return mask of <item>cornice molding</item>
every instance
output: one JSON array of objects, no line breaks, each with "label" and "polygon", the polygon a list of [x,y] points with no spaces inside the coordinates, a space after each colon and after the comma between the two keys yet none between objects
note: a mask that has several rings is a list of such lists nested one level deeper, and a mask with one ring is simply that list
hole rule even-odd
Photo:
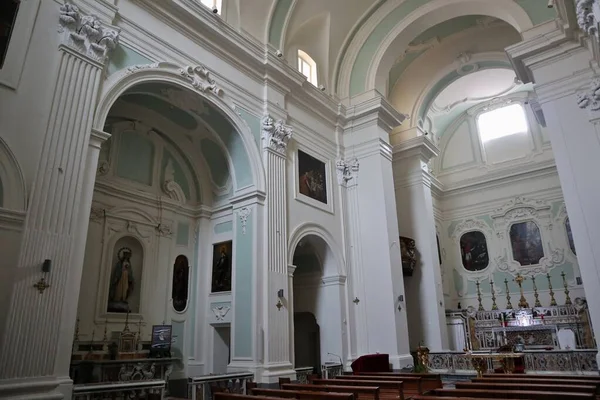
[{"label": "cornice molding", "polygon": [[440,150],[434,143],[425,136],[418,136],[395,144],[392,149],[394,162],[400,161],[417,156],[425,163],[429,162],[433,158],[439,156]]},{"label": "cornice molding", "polygon": [[377,91],[374,90],[352,98],[353,105],[347,106],[346,119],[347,127],[350,123],[353,129],[362,129],[366,125],[370,125],[375,123],[389,134],[395,128],[399,126],[406,120],[407,116],[399,112]]},{"label": "cornice molding", "polygon": [[26,211],[19,211],[11,210],[4,208],[0,207],[0,228],[7,230],[14,231],[22,231],[26,216]]}]

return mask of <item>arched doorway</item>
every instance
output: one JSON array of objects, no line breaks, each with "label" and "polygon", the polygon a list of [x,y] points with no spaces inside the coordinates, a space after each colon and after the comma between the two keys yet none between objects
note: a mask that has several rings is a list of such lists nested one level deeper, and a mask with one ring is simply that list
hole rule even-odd
[{"label": "arched doorway", "polygon": [[293,277],[294,345],[294,363],[296,368],[307,367],[314,367],[316,372],[320,372],[320,365],[329,362],[342,363],[345,358],[347,345],[346,328],[345,277],[340,272],[337,256],[322,236],[315,234],[305,234],[297,243],[293,251],[293,264],[296,268]]},{"label": "arched doorway", "polygon": [[[225,96],[204,67],[182,68],[166,63],[128,67],[108,79],[104,85],[94,123],[95,129],[110,134],[110,138],[102,145],[94,189],[79,304],[79,330],[83,336],[93,334],[95,321],[102,320],[109,338],[123,330],[127,320],[130,330],[137,333],[139,349],[149,344],[153,325],[172,325],[172,354],[186,361],[179,373],[187,374],[189,360],[206,359],[206,365],[192,374],[212,373],[215,368],[223,373],[235,356],[235,347],[252,352],[252,317],[237,326],[245,334],[232,338],[236,321],[231,310],[238,305],[242,315],[254,315],[252,278],[235,282],[235,270],[239,268],[250,273],[255,269],[256,252],[245,253],[243,258],[234,256],[238,248],[248,248],[257,233],[252,229],[240,230],[234,200],[238,195],[250,199],[264,190],[264,176],[257,147],[252,134],[224,100]],[[186,259],[187,279],[178,279],[178,260]],[[128,242],[138,241],[141,246],[118,246],[124,236]],[[244,204],[248,212],[259,206],[251,201]],[[212,349],[217,342],[223,345],[217,355]],[[218,220],[211,216],[214,209],[220,209]],[[129,305],[129,299],[136,299],[135,308]],[[239,292],[251,297],[234,296]],[[252,215],[245,221],[251,226]],[[214,279],[225,279],[215,284]]]}]

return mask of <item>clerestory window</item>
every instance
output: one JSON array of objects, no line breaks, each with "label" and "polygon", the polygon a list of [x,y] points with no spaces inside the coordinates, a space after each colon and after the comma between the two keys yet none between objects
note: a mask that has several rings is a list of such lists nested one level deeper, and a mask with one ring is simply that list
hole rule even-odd
[{"label": "clerestory window", "polygon": [[317,66],[315,61],[305,52],[301,50],[298,50],[298,70],[306,77],[309,82],[315,86],[318,86],[317,73]]},{"label": "clerestory window", "polygon": [[0,70],[2,67],[5,60],[14,26],[20,3],[20,0],[4,0],[0,2]]},{"label": "clerestory window", "polygon": [[521,104],[513,104],[485,112],[478,116],[477,123],[480,136],[483,143],[511,135],[524,134],[528,133],[528,124],[524,109]]}]

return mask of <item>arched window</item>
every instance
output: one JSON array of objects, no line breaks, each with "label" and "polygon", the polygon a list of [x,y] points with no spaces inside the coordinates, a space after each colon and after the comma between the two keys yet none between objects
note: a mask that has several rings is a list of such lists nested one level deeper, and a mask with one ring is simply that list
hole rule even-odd
[{"label": "arched window", "polygon": [[201,3],[212,10],[216,9],[217,10],[217,14],[221,15],[222,9],[222,0],[201,0]]},{"label": "arched window", "polygon": [[463,234],[460,239],[460,244],[462,263],[465,269],[472,272],[484,270],[489,264],[489,255],[485,235],[480,231],[471,231]]},{"label": "arched window", "polygon": [[179,255],[175,260],[172,283],[172,296],[173,308],[178,312],[182,312],[186,310],[188,299],[189,266],[189,263],[187,257],[183,255]]},{"label": "arched window", "polygon": [[541,235],[539,228],[535,222],[531,221],[525,221],[527,222],[515,223],[510,228],[510,237],[513,259],[518,262],[523,266],[535,265],[539,264],[540,259],[544,257],[544,253]]},{"label": "arched window", "polygon": [[0,3],[0,68],[2,68],[5,59],[12,33],[18,10],[20,4],[20,0],[5,0]]},{"label": "arched window", "polygon": [[504,137],[517,134],[524,134],[528,132],[528,124],[524,109],[521,104],[512,104],[507,106],[481,113],[477,119],[477,123],[480,136],[483,143]]},{"label": "arched window", "polygon": [[308,54],[301,50],[298,50],[298,70],[306,77],[309,82],[315,86],[319,85],[318,84],[317,73],[317,67],[316,63]]},{"label": "arched window", "polygon": [[569,218],[567,217],[565,221],[565,227],[569,246],[572,252],[576,255],[576,251],[575,247]]}]

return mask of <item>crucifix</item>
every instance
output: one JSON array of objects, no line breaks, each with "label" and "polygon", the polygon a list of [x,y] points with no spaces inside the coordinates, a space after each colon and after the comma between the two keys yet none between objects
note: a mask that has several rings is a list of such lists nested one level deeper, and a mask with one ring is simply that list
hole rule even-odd
[{"label": "crucifix", "polygon": [[520,290],[520,294],[521,296],[518,304],[520,308],[529,308],[528,302],[524,296],[524,294],[522,286],[523,281],[527,279],[518,273],[514,280],[518,285]]}]

